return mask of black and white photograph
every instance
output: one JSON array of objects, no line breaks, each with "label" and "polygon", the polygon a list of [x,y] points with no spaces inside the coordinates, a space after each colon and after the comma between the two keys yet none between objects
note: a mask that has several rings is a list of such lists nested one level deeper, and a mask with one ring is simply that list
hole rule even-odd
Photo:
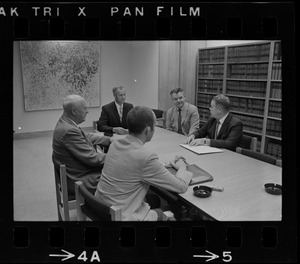
[{"label": "black and white photograph", "polygon": [[0,186],[3,204],[0,217],[0,262],[36,263],[71,262],[138,263],[180,263],[215,262],[256,263],[297,262],[297,254],[296,119],[295,3],[291,2],[152,2],[68,2],[13,2],[0,3],[0,54],[2,65],[1,76],[4,105],[1,114],[4,134],[3,141],[12,141],[4,147],[3,164],[7,168]]},{"label": "black and white photograph", "polygon": [[[281,72],[282,58],[280,41],[185,41],[95,41],[92,48],[101,51],[100,64],[94,59],[99,53],[72,51],[73,47],[79,47],[85,43],[73,41],[68,42],[52,41],[34,42],[33,50],[26,51],[26,58],[31,59],[30,67],[26,68],[22,47],[33,47],[30,42],[14,42],[14,221],[78,221],[89,220],[150,221],[163,220],[184,221],[189,220],[246,221],[282,221],[282,174],[281,99],[282,83]],[[79,88],[80,80],[85,80],[93,64],[99,65],[97,80]],[[100,106],[91,106],[89,89],[94,91],[94,101],[100,101]],[[41,106],[42,110],[26,111],[26,102],[35,102],[27,105]],[[61,57],[58,49],[67,46],[72,50]],[[61,105],[60,109],[42,109],[45,104]],[[85,195],[93,195],[94,205],[86,204]],[[24,72],[31,77],[31,81],[25,79]],[[45,95],[36,97],[37,91]],[[25,94],[25,88],[33,90]],[[37,75],[44,72],[42,78]],[[65,191],[68,199],[64,200]]]}]

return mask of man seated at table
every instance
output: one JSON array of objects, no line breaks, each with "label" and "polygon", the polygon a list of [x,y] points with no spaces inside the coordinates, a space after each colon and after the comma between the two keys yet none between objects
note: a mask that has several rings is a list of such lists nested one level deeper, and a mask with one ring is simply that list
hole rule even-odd
[{"label": "man seated at table", "polygon": [[172,89],[170,93],[174,106],[169,109],[166,114],[166,129],[188,136],[192,134],[192,133],[196,131],[199,125],[199,115],[197,107],[189,103],[185,102],[184,90],[180,88]]},{"label": "man seated at table", "polygon": [[214,97],[211,102],[210,109],[211,116],[206,123],[206,124],[190,135],[187,139],[186,143],[192,146],[205,145],[220,148],[224,148],[235,151],[236,147],[242,146],[243,125],[241,121],[230,113],[230,109],[231,103],[228,97],[222,94],[219,94]]},{"label": "man seated at table", "polygon": [[53,148],[52,159],[55,166],[57,168],[62,164],[66,165],[68,188],[69,195],[75,195],[75,189],[74,185],[77,180],[81,180],[90,192],[94,193],[96,189],[101,173],[106,154],[100,152],[98,153],[96,149],[96,145],[109,146],[111,138],[106,136],[100,135],[100,133],[92,134],[85,134],[78,125],[83,122],[84,122],[88,111],[86,102],[84,98],[78,95],[68,95],[63,101],[63,114],[57,123],[53,133],[53,139],[52,146]]},{"label": "man seated at table", "polygon": [[122,214],[122,221],[151,221],[162,220],[162,209],[151,209],[148,203],[144,201],[150,185],[158,186],[179,193],[184,193],[187,189],[193,173],[186,171],[186,164],[183,157],[170,162],[177,171],[176,176],[169,172],[159,160],[157,154],[148,151],[144,146],[145,143],[150,141],[154,135],[156,119],[154,112],[150,108],[139,106],[135,106],[128,114],[127,118],[129,134],[124,137],[114,140],[110,146],[98,185],[95,196],[104,200],[110,204],[121,208]]},{"label": "man seated at table", "polygon": [[103,106],[100,117],[98,123],[98,130],[105,133],[103,134],[111,137],[114,133],[122,135],[128,133],[127,124],[127,115],[129,111],[133,108],[133,105],[125,102],[126,98],[126,90],[121,86],[113,87],[112,91],[115,98],[115,101]]}]

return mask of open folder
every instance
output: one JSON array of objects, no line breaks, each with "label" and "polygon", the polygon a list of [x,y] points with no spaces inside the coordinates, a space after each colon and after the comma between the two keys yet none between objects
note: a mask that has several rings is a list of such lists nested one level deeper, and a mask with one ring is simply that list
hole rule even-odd
[{"label": "open folder", "polygon": [[217,153],[222,152],[222,150],[217,148],[203,145],[197,146],[190,146],[187,144],[180,144],[180,146],[185,148],[196,153],[197,154],[204,154]]},{"label": "open folder", "polygon": [[[192,164],[187,166],[187,170],[193,173],[193,175],[191,181],[189,185],[192,185],[207,182],[212,181],[213,179],[212,175],[211,175],[207,172],[196,165],[194,164]],[[171,173],[175,175],[177,171],[172,167],[168,168],[168,169]]]}]

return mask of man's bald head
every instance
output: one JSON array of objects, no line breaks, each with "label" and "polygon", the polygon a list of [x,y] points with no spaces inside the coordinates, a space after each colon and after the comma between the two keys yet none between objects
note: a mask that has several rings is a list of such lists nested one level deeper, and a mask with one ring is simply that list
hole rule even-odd
[{"label": "man's bald head", "polygon": [[64,98],[63,103],[64,115],[65,115],[70,118],[75,122],[78,124],[84,122],[85,120],[85,118],[88,112],[85,99],[82,97],[78,95],[73,95],[69,95],[68,96]]}]

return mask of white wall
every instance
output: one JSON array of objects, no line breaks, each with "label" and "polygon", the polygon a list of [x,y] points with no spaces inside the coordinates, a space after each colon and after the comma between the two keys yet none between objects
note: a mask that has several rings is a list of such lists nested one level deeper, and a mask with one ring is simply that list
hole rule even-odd
[{"label": "white wall", "polygon": [[128,44],[131,48],[131,57],[132,61],[131,74],[131,90],[130,95],[132,99],[131,101],[135,105],[143,105],[152,108],[158,108],[158,41],[138,41],[136,42],[131,42]]},{"label": "white wall", "polygon": [[[89,108],[89,112],[85,122],[81,124],[81,127],[91,127],[93,120],[98,120],[101,110],[101,106],[113,100],[112,89],[115,86],[120,85],[124,86],[127,91],[127,97],[126,101],[133,103],[135,105],[145,105],[152,108],[157,108],[158,102],[158,41],[139,42],[119,41],[99,41],[101,70],[100,77],[100,107]],[[21,62],[19,42],[14,42],[13,88],[14,95],[13,100],[13,128],[16,133],[21,133],[43,131],[53,130],[57,121],[62,114],[62,110],[48,110],[24,112],[23,86]]]}]

